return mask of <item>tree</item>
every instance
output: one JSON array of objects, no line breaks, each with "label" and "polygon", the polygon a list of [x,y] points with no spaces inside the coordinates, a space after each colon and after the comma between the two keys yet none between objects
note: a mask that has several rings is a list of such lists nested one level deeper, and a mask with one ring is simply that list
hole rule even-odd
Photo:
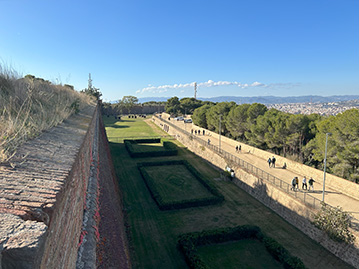
[{"label": "tree", "polygon": [[125,109],[127,113],[130,113],[132,108],[138,103],[138,98],[134,96],[123,96],[122,100],[119,100],[118,105],[119,110],[120,110],[122,114],[124,110]]},{"label": "tree", "polygon": [[192,117],[193,123],[203,128],[206,128],[207,130],[207,119],[206,115],[208,111],[213,105],[207,105],[209,104],[205,105],[204,105],[194,110]]},{"label": "tree", "polygon": [[180,101],[180,110],[182,114],[193,114],[193,113],[195,109],[200,107],[203,105],[201,100],[200,100],[193,98],[182,98]]},{"label": "tree", "polygon": [[247,130],[248,132],[248,125],[247,121],[248,117],[248,110],[250,106],[250,104],[241,104],[243,105],[233,106],[229,112],[226,121],[226,127],[229,131],[232,137],[236,139],[237,138],[241,139],[242,140],[246,139],[244,135]]},{"label": "tree", "polygon": [[228,133],[228,131],[225,124],[226,122],[226,118],[228,114],[232,107],[236,106],[236,102],[220,102],[222,103],[218,103],[210,108],[206,114],[207,122],[208,129],[212,131],[218,132],[219,126],[219,122],[221,116],[221,133],[225,133],[224,134]]},{"label": "tree", "polygon": [[180,103],[179,98],[175,96],[167,100],[165,107],[166,112],[170,114],[174,114],[177,115],[180,111]]}]

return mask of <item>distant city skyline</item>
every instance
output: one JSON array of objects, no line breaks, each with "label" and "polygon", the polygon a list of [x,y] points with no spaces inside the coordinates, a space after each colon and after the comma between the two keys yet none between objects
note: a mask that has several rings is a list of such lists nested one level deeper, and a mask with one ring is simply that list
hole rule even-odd
[{"label": "distant city skyline", "polygon": [[86,89],[89,72],[91,73],[94,87],[100,88],[105,101],[118,100],[127,95],[142,97],[192,97],[194,81],[198,84],[197,96],[205,98],[219,96],[252,96],[353,95],[359,93],[359,1],[347,0],[289,1],[285,0],[221,1],[188,0],[178,1],[152,0],[124,1],[50,1],[0,0],[0,63],[3,67],[15,69],[21,75],[31,74],[58,83],[74,85],[76,90]]}]

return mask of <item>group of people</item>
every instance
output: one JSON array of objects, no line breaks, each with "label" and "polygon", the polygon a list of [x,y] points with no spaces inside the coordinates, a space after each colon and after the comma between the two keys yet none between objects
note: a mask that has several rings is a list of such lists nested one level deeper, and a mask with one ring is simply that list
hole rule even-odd
[{"label": "group of people", "polygon": [[[197,130],[199,131],[191,129],[191,134],[195,133],[193,134],[198,135],[196,134],[200,135],[201,134],[201,130]],[[202,132],[203,136],[205,135],[205,131],[203,128]]]},{"label": "group of people", "polygon": [[270,157],[267,162],[268,162],[269,166],[270,169],[272,167],[275,168],[276,159],[273,155],[271,159]]},{"label": "group of people", "polygon": [[[315,181],[311,176],[309,180],[308,179],[309,188],[308,190],[307,179],[305,175],[302,181],[302,189],[310,191],[311,189],[314,190],[314,188],[313,184]],[[294,191],[299,189],[299,180],[297,176],[293,178],[291,183],[292,185],[291,190],[293,190]]]}]

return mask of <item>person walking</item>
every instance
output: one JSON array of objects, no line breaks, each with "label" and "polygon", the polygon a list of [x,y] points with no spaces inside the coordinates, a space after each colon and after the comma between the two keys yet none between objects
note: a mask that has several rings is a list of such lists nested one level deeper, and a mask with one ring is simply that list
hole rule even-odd
[{"label": "person walking", "polygon": [[205,130],[203,130],[203,137],[205,134]]},{"label": "person walking", "polygon": [[295,185],[297,186],[295,186],[298,191],[299,188],[299,181],[298,177],[295,177]]},{"label": "person walking", "polygon": [[270,157],[267,161],[269,165],[269,169],[271,166],[272,159]]},{"label": "person walking", "polygon": [[291,190],[295,191],[296,179],[295,177],[294,177],[291,182],[292,185]]},{"label": "person walking", "polygon": [[235,150],[236,148],[236,152],[238,152],[238,146],[236,146]]},{"label": "person walking", "polygon": [[304,177],[302,181],[302,189],[305,190],[303,189],[307,190],[307,180],[305,176]]},{"label": "person walking", "polygon": [[241,151],[241,145],[238,146],[238,151]]},{"label": "person walking", "polygon": [[210,145],[211,140],[209,138],[207,142],[208,142],[208,145]]},{"label": "person walking", "polygon": [[313,192],[314,190],[313,182],[314,184],[315,180],[311,177],[308,182],[309,184],[309,191],[312,187]]},{"label": "person walking", "polygon": [[195,135],[197,135],[197,130],[195,130]]},{"label": "person walking", "polygon": [[275,168],[275,165],[276,159],[273,155],[271,162],[272,162],[272,167]]}]

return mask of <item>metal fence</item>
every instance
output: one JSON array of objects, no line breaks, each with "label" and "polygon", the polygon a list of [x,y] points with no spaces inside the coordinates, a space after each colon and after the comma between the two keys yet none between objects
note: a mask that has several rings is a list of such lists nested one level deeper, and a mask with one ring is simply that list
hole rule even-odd
[{"label": "metal fence", "polygon": [[[156,117],[167,124],[183,134],[191,138],[203,146],[208,148],[213,151],[225,158],[227,160],[231,161],[237,165],[242,169],[254,175],[258,178],[265,181],[269,182],[288,194],[304,203],[310,207],[314,209],[321,209],[322,205],[322,201],[314,197],[307,192],[301,191],[300,190],[294,191],[291,190],[291,185],[275,176],[274,176],[263,170],[247,162],[215,145],[209,143],[199,137],[194,135],[189,132],[182,129],[168,121],[167,121],[156,115]],[[359,220],[355,218],[352,218],[352,223],[355,229],[359,230]],[[325,204],[329,207],[333,208],[331,205]]]}]

